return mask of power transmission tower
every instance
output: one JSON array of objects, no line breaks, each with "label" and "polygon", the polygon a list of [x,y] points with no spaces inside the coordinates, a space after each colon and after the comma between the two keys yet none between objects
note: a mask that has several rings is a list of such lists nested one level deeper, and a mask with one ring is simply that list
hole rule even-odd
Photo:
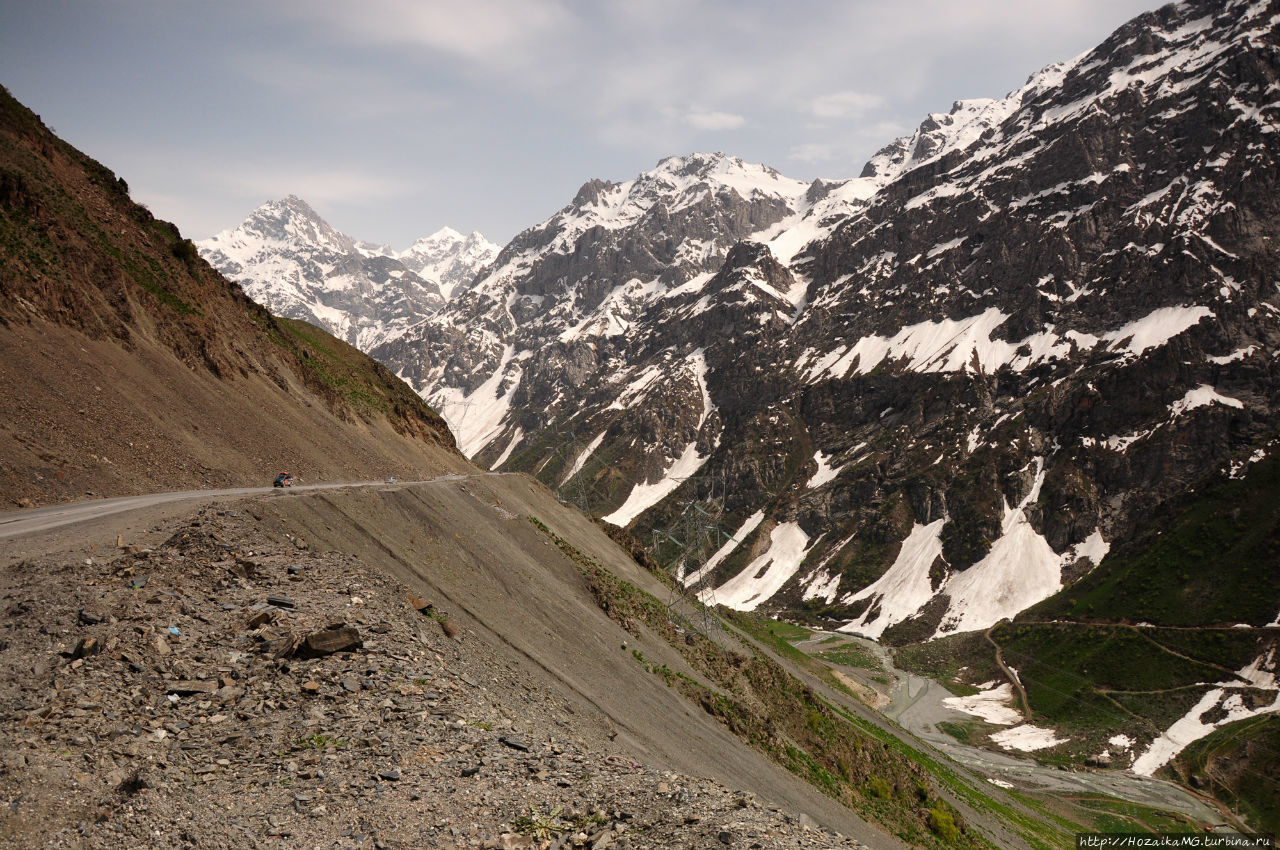
[{"label": "power transmission tower", "polygon": [[[734,539],[720,527],[724,509],[725,483],[722,475],[690,476],[682,480],[680,486],[693,485],[690,497],[677,503],[681,509],[674,522],[666,528],[651,528],[651,556],[663,566],[663,555],[672,551],[672,557],[665,565],[672,580],[668,609],[671,613],[678,605],[693,614],[701,610],[703,633],[709,636],[714,621],[710,612],[715,605],[712,571],[702,571],[709,557],[725,543]],[[689,581],[689,576],[697,576],[696,580]]]},{"label": "power transmission tower", "polygon": [[587,459],[582,454],[589,448],[577,438],[576,431],[570,430],[568,439],[560,443],[554,450],[554,455],[561,459],[565,472],[559,485],[556,489],[558,495],[568,487],[572,486],[571,492],[572,498],[565,500],[574,504],[585,514],[590,516],[589,492],[582,468],[574,469],[580,458],[583,462],[583,468]]}]

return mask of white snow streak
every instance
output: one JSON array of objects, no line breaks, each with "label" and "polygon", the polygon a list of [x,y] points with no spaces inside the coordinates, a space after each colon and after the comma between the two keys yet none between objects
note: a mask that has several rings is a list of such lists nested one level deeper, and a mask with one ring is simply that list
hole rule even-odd
[{"label": "white snow streak", "polygon": [[687,586],[694,586],[723,562],[736,548],[749,535],[758,527],[764,517],[763,510],[758,510],[747,518],[731,538],[723,544],[701,568],[684,578],[683,583]]},{"label": "white snow streak", "polygon": [[1252,345],[1238,349],[1229,355],[1223,356],[1207,356],[1208,361],[1218,365],[1226,365],[1239,360],[1243,360],[1253,354],[1258,347]]},{"label": "white snow streak", "polygon": [[1171,405],[1170,410],[1173,417],[1178,417],[1190,410],[1215,403],[1238,409],[1243,409],[1243,403],[1237,399],[1221,395],[1210,385],[1202,384],[1186,393],[1183,398]]},{"label": "white snow streak", "polygon": [[950,708],[975,716],[997,725],[1011,725],[1019,723],[1022,718],[1021,713],[1012,706],[1012,685],[1006,682],[997,687],[968,696],[943,698],[942,703]]},{"label": "white snow streak", "polygon": [[1110,549],[1110,543],[1104,540],[1100,529],[1096,529],[1088,538],[1072,547],[1072,554],[1075,559],[1088,558],[1095,566],[1099,565]]},{"label": "white snow streak", "polygon": [[[1135,761],[1131,769],[1134,774],[1149,776],[1175,757],[1190,744],[1206,736],[1219,726],[1265,713],[1280,712],[1280,689],[1271,703],[1252,710],[1246,706],[1239,690],[1242,686],[1240,682],[1224,682],[1206,692],[1191,710],[1150,743],[1148,747]],[[1275,649],[1273,648],[1236,673],[1252,687],[1265,690],[1277,690],[1275,674],[1276,666]],[[1211,722],[1204,722],[1203,717],[1210,712],[1217,714],[1225,711],[1225,715]]]},{"label": "white snow streak", "polygon": [[950,606],[934,638],[950,632],[984,629],[1050,596],[1061,588],[1062,558],[1031,525],[1023,510],[1038,499],[1044,479],[1043,458],[1036,458],[1037,472],[1033,488],[1016,508],[1005,507],[1001,536],[982,560],[961,572],[952,574],[938,591],[951,597]]},{"label": "white snow streak", "polygon": [[574,477],[583,467],[586,461],[599,447],[602,443],[605,437],[607,432],[602,432],[595,438],[581,451],[570,468],[562,478],[560,484],[562,486]]},{"label": "white snow streak", "polygon": [[826,455],[819,449],[814,456],[814,460],[817,465],[817,470],[805,485],[806,489],[815,489],[835,479],[840,473],[844,467],[832,467],[828,464],[832,456]]},{"label": "white snow streak", "polygon": [[941,518],[927,525],[916,524],[902,544],[895,562],[879,579],[856,593],[841,600],[845,603],[872,598],[872,603],[861,617],[840,627],[839,631],[861,634],[877,640],[888,627],[913,615],[933,597],[934,592],[929,579],[929,569],[942,551],[940,537],[946,518]]},{"label": "white snow streak", "polygon": [[[861,338],[851,347],[843,345],[810,361],[815,352],[807,351],[793,364],[810,384],[826,377],[842,379],[852,371],[864,375],[884,361],[896,362],[905,371],[924,372],[976,371],[990,374],[1007,365],[1018,372],[1041,362],[1068,356],[1073,348],[1090,349],[1104,341],[1114,349],[1136,356],[1148,349],[1159,346],[1213,314],[1207,307],[1160,307],[1142,318],[1100,336],[1069,330],[1059,336],[1053,325],[1017,342],[990,338],[993,331],[1008,319],[1008,315],[993,306],[970,318],[927,321],[904,327],[891,337],[873,335]],[[1029,354],[1018,354],[1025,347]]]},{"label": "white snow streak", "polygon": [[808,551],[809,537],[795,521],[777,525],[771,533],[769,549],[749,563],[741,572],[713,591],[709,590],[703,593],[703,602],[711,600],[738,610],[752,610],[772,596],[795,574]]},{"label": "white snow streak", "polygon": [[1029,724],[1019,726],[994,733],[989,736],[992,741],[1005,749],[1013,749],[1025,752],[1031,752],[1059,745],[1071,739],[1067,738],[1058,739],[1054,730],[1034,726]]},{"label": "white snow streak", "polygon": [[[499,364],[490,377],[470,395],[464,395],[458,388],[446,388],[433,395],[431,399],[457,439],[459,450],[469,458],[486,446],[501,430],[503,420],[511,407],[511,402],[522,375],[522,371],[518,366],[508,376],[505,369],[515,358],[515,346],[508,345]],[[502,387],[505,379],[512,380],[503,392]]]},{"label": "white snow streak", "polygon": [[524,434],[522,427],[518,426],[508,444],[502,453],[493,463],[491,469],[497,469],[503,465],[510,456],[517,445],[522,439]]},{"label": "white snow streak", "polygon": [[1102,339],[1111,343],[1113,348],[1122,348],[1135,356],[1148,349],[1166,344],[1169,340],[1200,322],[1202,318],[1215,316],[1213,312],[1202,306],[1158,308],[1144,317],[1103,335]]},{"label": "white snow streak", "polygon": [[621,527],[628,525],[634,518],[663,499],[672,492],[677,489],[684,479],[693,475],[708,458],[698,455],[696,441],[688,444],[681,455],[665,472],[662,478],[653,483],[644,483],[635,485],[624,504],[607,516],[602,517],[603,521]]}]

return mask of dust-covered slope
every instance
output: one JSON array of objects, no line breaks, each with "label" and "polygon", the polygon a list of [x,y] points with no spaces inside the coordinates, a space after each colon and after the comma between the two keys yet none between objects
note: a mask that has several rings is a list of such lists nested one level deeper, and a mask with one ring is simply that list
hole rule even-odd
[{"label": "dust-covered slope", "polygon": [[190,240],[129,199],[125,180],[55,137],[31,111],[0,91],[0,385],[4,414],[0,421],[0,501],[22,504],[159,490],[260,483],[282,469],[312,481],[426,474],[465,467],[443,422],[388,370],[310,325],[276,319],[202,262]]},{"label": "dust-covered slope", "polygon": [[[0,836],[4,846],[151,847],[379,846],[384,847],[545,847],[548,836],[575,846],[679,847],[754,840],[762,848],[860,848],[831,826],[875,839],[876,848],[897,846],[834,802],[764,760],[693,706],[685,706],[619,643],[634,638],[601,614],[573,566],[524,518],[494,509],[496,498],[516,508],[558,512],[554,498],[520,478],[482,480],[474,474],[360,496],[356,491],[282,492],[199,507],[163,505],[4,542],[0,547],[0,594],[5,600],[6,639],[0,643],[0,794],[6,801]],[[728,786],[706,778],[729,775]]]},{"label": "dust-covered slope", "polygon": [[647,763],[715,777],[735,787],[751,788],[793,811],[805,811],[846,832],[856,828],[856,818],[748,748],[718,722],[685,701],[659,677],[648,674],[631,652],[637,649],[650,659],[690,672],[688,666],[659,637],[626,633],[606,616],[590,596],[583,574],[528,520],[533,515],[598,558],[616,575],[666,599],[667,590],[630,560],[581,514],[557,502],[545,489],[520,476],[489,475],[446,486],[413,486],[366,492],[350,491],[308,496],[270,505],[279,525],[315,547],[345,550],[398,578],[438,605],[468,633],[481,632],[542,675],[545,684],[571,701],[583,721],[613,727],[619,744]]}]

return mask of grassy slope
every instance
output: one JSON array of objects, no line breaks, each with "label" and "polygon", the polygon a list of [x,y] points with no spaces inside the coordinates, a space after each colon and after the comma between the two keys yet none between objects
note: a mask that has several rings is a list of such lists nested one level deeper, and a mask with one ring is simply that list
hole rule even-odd
[{"label": "grassy slope", "polygon": [[1156,509],[1132,543],[1108,556],[1102,565],[1071,587],[1025,613],[1024,619],[1064,618],[1124,622],[1145,621],[1168,626],[1231,626],[1242,622],[1258,626],[1273,621],[1280,607],[1280,572],[1274,568],[1280,557],[1280,458],[1272,457],[1248,466],[1244,479],[1217,478]]},{"label": "grassy slope", "polygon": [[[1216,478],[1159,507],[1130,544],[1110,554],[1099,567],[1076,584],[991,631],[1026,686],[1036,719],[1072,734],[1074,741],[1051,756],[1079,762],[1104,748],[1108,737],[1121,731],[1146,741],[1184,715],[1205,691],[1205,682],[1230,681],[1233,673],[1278,643],[1270,630],[1236,628],[1237,624],[1267,625],[1280,607],[1280,460],[1269,458],[1248,466],[1244,479]],[[1280,747],[1239,743],[1272,727],[1259,723],[1233,735],[1221,731],[1212,735],[1233,741],[1232,758],[1241,764],[1239,775],[1255,779],[1213,789],[1256,799],[1276,796]],[[967,664],[984,676],[992,670],[993,648],[983,640],[961,634],[899,652],[900,663],[924,673],[950,673]],[[1185,780],[1196,758],[1185,757],[1178,772]],[[1254,805],[1252,811],[1264,813],[1267,807]]]},{"label": "grassy slope", "polygon": [[[981,783],[975,783],[943,759],[911,746],[861,719],[842,712],[843,717],[883,745],[890,752],[924,766],[938,784],[959,801],[1017,833],[1029,846],[1039,848],[1074,846],[1073,835],[1084,832],[1195,832],[1202,827],[1182,815],[1112,797],[1097,795],[1072,796],[1009,792],[1009,800],[998,799]],[[991,648],[980,633],[971,633],[901,650],[913,654],[916,662],[957,690],[975,690],[956,685],[954,680],[961,655],[951,652],[945,644],[964,649],[969,656],[977,655],[979,645]],[[733,620],[772,647],[788,641],[800,641],[810,636],[808,630],[793,625],[739,614]],[[809,646],[812,657],[806,659],[806,667],[818,660],[861,667],[869,670],[880,669],[879,661],[853,646],[831,651],[824,648],[840,641],[837,637]],[[993,662],[990,666],[966,672],[987,679],[1000,675]],[[779,653],[790,659],[799,649],[790,645]],[[958,738],[972,731],[957,723]]]},{"label": "grassy slope", "polygon": [[1177,759],[1174,768],[1182,779],[1190,781],[1192,777],[1209,792],[1249,819],[1260,831],[1274,833],[1280,831],[1280,744],[1280,716],[1270,715],[1246,720],[1224,726],[1205,738],[1190,745]]}]

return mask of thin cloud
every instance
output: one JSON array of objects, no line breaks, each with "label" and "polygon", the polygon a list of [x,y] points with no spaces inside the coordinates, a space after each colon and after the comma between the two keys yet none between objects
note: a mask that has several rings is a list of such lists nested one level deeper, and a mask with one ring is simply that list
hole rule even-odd
[{"label": "thin cloud", "polygon": [[685,117],[686,122],[694,129],[708,131],[715,131],[737,129],[743,127],[746,123],[746,119],[741,115],[720,111],[690,110]]},{"label": "thin cloud", "polygon": [[788,152],[787,156],[789,160],[811,164],[829,162],[835,157],[832,145],[817,143],[808,143],[792,147]]},{"label": "thin cloud", "polygon": [[417,46],[474,60],[495,61],[514,52],[523,52],[544,42],[546,38],[571,26],[574,16],[557,0],[468,0],[467,4],[442,0],[368,0],[358,5],[341,0],[311,1],[293,4],[296,13],[307,18],[321,17],[339,32],[380,44]]},{"label": "thin cloud", "polygon": [[820,118],[856,118],[882,106],[885,100],[877,95],[854,91],[842,91],[816,97],[810,104],[812,114]]}]

